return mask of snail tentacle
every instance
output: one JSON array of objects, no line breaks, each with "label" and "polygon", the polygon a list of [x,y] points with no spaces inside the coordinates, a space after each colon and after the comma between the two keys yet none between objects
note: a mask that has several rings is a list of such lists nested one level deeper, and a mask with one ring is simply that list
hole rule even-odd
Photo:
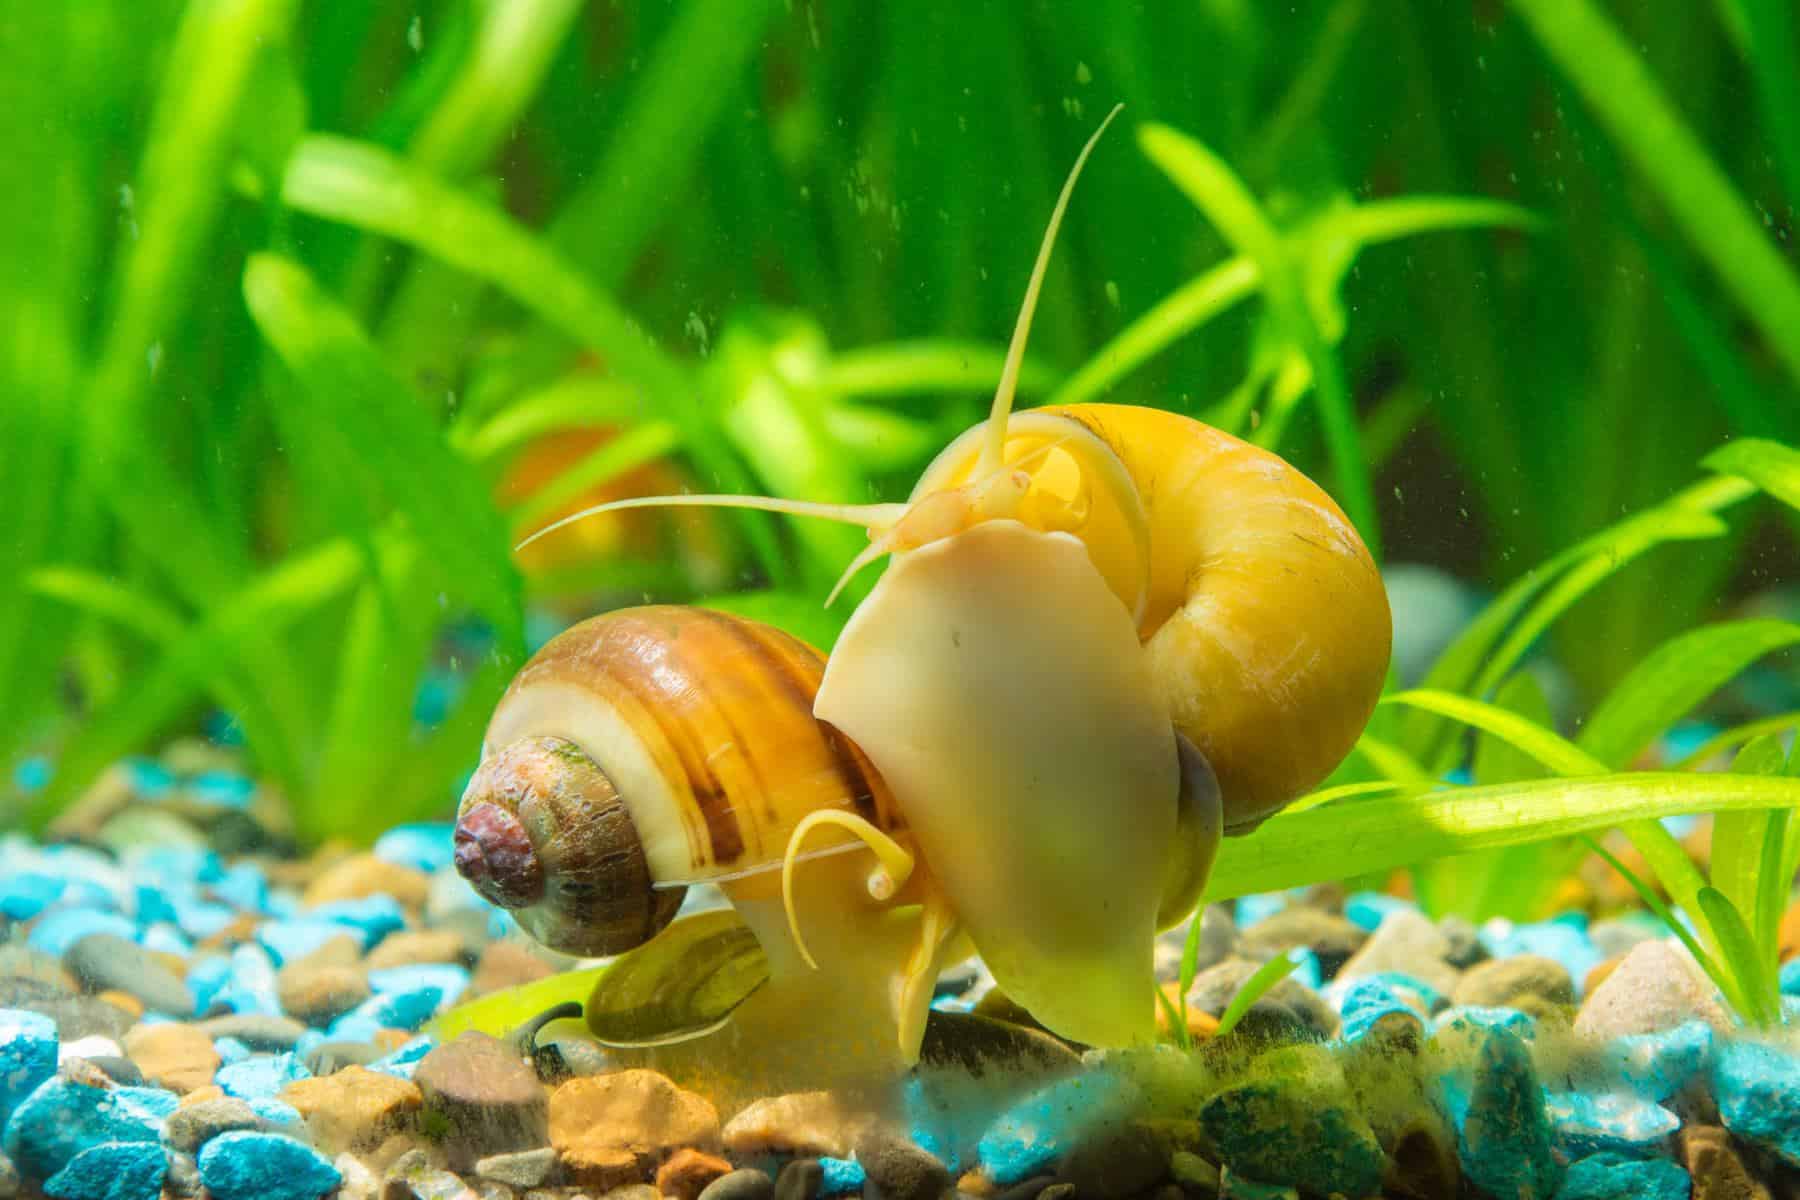
[{"label": "snail tentacle", "polygon": [[[822,809],[808,814],[792,830],[782,864],[782,895],[790,934],[797,949],[808,966],[817,971],[819,966],[806,944],[800,931],[793,891],[793,866],[799,857],[802,844],[810,831],[824,824],[834,824],[849,831],[860,839],[876,854],[880,865],[870,881],[870,895],[879,900],[890,898],[910,878],[916,859],[891,837],[862,817],[842,810]],[[886,894],[881,894],[876,881],[884,875],[886,882],[880,887]]]},{"label": "snail tentacle", "polygon": [[1025,347],[1039,294],[1060,225],[1081,170],[1094,147],[1124,105],[1116,104],[1085,144],[1067,178],[1052,213],[1027,287],[993,403],[977,474],[985,476],[998,468],[1002,462],[1005,442],[1007,417],[1013,402]]}]

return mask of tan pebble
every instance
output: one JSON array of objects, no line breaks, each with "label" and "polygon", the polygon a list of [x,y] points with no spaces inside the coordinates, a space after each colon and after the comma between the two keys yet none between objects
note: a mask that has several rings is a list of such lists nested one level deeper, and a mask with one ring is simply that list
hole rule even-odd
[{"label": "tan pebble", "polygon": [[374,1036],[370,1038],[370,1043],[385,1051],[390,1052],[398,1049],[412,1039],[415,1035],[405,1030],[386,1028],[382,1028],[375,1031]]},{"label": "tan pebble", "polygon": [[339,900],[356,900],[379,894],[390,895],[403,906],[416,909],[423,906],[430,887],[429,877],[415,869],[383,860],[371,854],[363,853],[346,858],[323,871],[302,893],[302,904],[308,907]]},{"label": "tan pebble", "polygon": [[239,913],[217,931],[203,939],[197,945],[196,950],[208,950],[227,949],[249,941],[253,941],[265,918],[257,914]]},{"label": "tan pebble", "polygon": [[141,1000],[129,993],[115,989],[109,989],[98,993],[96,998],[128,1012],[134,1021],[141,1018],[145,1010],[145,1005]]},{"label": "tan pebble", "polygon": [[405,965],[451,963],[459,961],[464,954],[466,943],[460,935],[447,930],[408,930],[390,934],[368,955],[366,966],[372,970]]},{"label": "tan pebble", "polygon": [[726,1151],[735,1156],[751,1156],[766,1153],[789,1154],[805,1157],[848,1158],[857,1141],[877,1123],[870,1115],[849,1111],[834,1093],[817,1091],[779,1095],[755,1101],[735,1114],[725,1126],[722,1135]]},{"label": "tan pebble", "polygon": [[733,1170],[731,1163],[723,1158],[691,1148],[678,1149],[658,1170],[655,1177],[655,1187],[662,1195],[679,1200],[695,1200],[704,1187]]},{"label": "tan pebble", "polygon": [[348,1150],[374,1149],[393,1133],[405,1130],[421,1107],[421,1092],[411,1081],[353,1065],[328,1076],[299,1080],[287,1085],[278,1097],[301,1113],[316,1144],[329,1155]]},{"label": "tan pebble", "polygon": [[1716,988],[1681,944],[1672,939],[1647,941],[1632,948],[1606,978],[1588,994],[1573,1025],[1576,1035],[1589,1040],[1608,1040],[1622,1036],[1653,1033],[1698,1017],[1722,1034],[1730,1033],[1736,1025],[1716,993]]},{"label": "tan pebble", "polygon": [[165,968],[178,979],[185,978],[190,966],[188,959],[167,951],[146,951],[151,960]]},{"label": "tan pebble", "polygon": [[190,1091],[179,1097],[178,1107],[187,1107],[208,1101],[227,1098],[223,1089],[215,1085],[208,1085]]},{"label": "tan pebble", "polygon": [[348,933],[333,936],[309,953],[286,964],[284,969],[301,967],[356,966],[362,963],[363,951],[361,939]]},{"label": "tan pebble", "polygon": [[194,1027],[177,1023],[135,1025],[125,1034],[124,1045],[126,1054],[149,1081],[178,1094],[189,1093],[210,1087],[221,1060],[211,1038]]},{"label": "tan pebble", "polygon": [[417,1161],[425,1165],[433,1165],[442,1161],[442,1155],[435,1143],[412,1131],[405,1131],[388,1137],[373,1150],[362,1156],[372,1171],[384,1173],[391,1172],[407,1155],[418,1155]]},{"label": "tan pebble", "polygon": [[654,1165],[683,1146],[715,1153],[721,1148],[721,1130],[716,1109],[705,1098],[682,1089],[660,1073],[645,1069],[633,1069],[602,1076],[580,1077],[558,1086],[549,1101],[550,1139],[573,1182],[585,1187],[609,1188],[642,1180]]},{"label": "tan pebble", "polygon": [[333,838],[323,842],[308,858],[274,860],[265,865],[265,873],[271,885],[301,892],[329,867],[359,852],[359,847],[341,838]]},{"label": "tan pebble", "polygon": [[967,1172],[956,1181],[956,1190],[965,1195],[975,1197],[986,1197],[994,1195],[999,1191],[998,1186],[982,1171],[978,1169]]},{"label": "tan pebble", "polygon": [[602,1195],[601,1200],[661,1200],[661,1194],[657,1187],[649,1184],[635,1183],[613,1187]]},{"label": "tan pebble", "polygon": [[298,961],[277,974],[277,997],[284,1012],[314,1026],[322,1026],[368,999],[371,994],[366,973],[361,967],[353,965],[313,965],[304,961]]},{"label": "tan pebble", "polygon": [[1692,1200],[1770,1200],[1770,1190],[1747,1169],[1725,1129],[1717,1126],[1687,1125],[1677,1134],[1681,1156],[1692,1181]]},{"label": "tan pebble", "polygon": [[1585,975],[1582,990],[1583,995],[1590,995],[1619,965],[1623,961],[1624,955],[1618,955],[1595,964]]},{"label": "tan pebble", "polygon": [[513,941],[503,940],[490,943],[482,952],[472,976],[468,991],[471,997],[539,980],[555,973],[555,968],[527,949]]},{"label": "tan pebble", "polygon": [[[1186,1014],[1186,1023],[1190,1036],[1197,1039],[1212,1037],[1217,1031],[1220,1020],[1196,1006],[1190,1006]],[[1176,1011],[1180,1011],[1180,987],[1178,982],[1168,982],[1158,985]],[[1156,1027],[1160,1034],[1168,1034],[1172,1027],[1164,1005],[1159,1002],[1155,1004]]]}]

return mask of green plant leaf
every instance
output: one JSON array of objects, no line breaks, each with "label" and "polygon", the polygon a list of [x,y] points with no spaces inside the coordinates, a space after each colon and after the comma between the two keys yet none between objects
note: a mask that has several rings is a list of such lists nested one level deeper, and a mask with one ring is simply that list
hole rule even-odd
[{"label": "green plant leaf", "polygon": [[643,403],[637,389],[618,379],[577,375],[565,377],[508,405],[475,429],[460,423],[452,429],[451,443],[477,461],[485,462],[502,456],[538,438],[560,432],[628,424],[643,417]]},{"label": "green plant leaf", "polygon": [[452,586],[497,627],[505,646],[523,647],[521,584],[510,558],[504,526],[474,469],[452,452],[403,382],[393,376],[347,312],[330,299],[297,263],[267,254],[253,257],[245,272],[244,291],[252,316],[265,337],[305,387],[310,404],[304,429],[334,467],[399,510]]},{"label": "green plant leaf", "polygon": [[1359,432],[1339,363],[1317,326],[1304,300],[1300,280],[1282,239],[1249,191],[1224,162],[1201,143],[1167,126],[1148,124],[1139,129],[1139,143],[1146,155],[1199,207],[1239,253],[1257,265],[1270,310],[1312,366],[1327,447],[1343,496],[1343,506],[1379,562],[1380,540],[1367,464],[1361,453]]},{"label": "green plant leaf", "polygon": [[1644,64],[1603,11],[1590,0],[1512,0],[1547,53],[1572,82],[1621,150],[1631,159],[1696,250],[1707,260],[1748,320],[1755,324],[1795,381],[1800,383],[1800,283],[1749,207],[1709,155]]},{"label": "green plant leaf", "polygon": [[1800,710],[1758,719],[1729,728],[1708,739],[1697,748],[1670,765],[1671,769],[1686,770],[1699,768],[1724,751],[1768,734],[1778,733],[1800,725]]},{"label": "green plant leaf", "polygon": [[[437,180],[376,147],[346,139],[316,135],[299,145],[284,182],[283,199],[291,207],[404,241],[465,272],[488,281],[573,340],[600,353],[618,375],[642,386],[652,401],[682,429],[685,447],[722,490],[743,493],[754,492],[752,481],[693,399],[690,375],[664,353],[611,298],[594,288],[545,243],[495,208]],[[763,513],[734,513],[766,567],[778,580],[791,575]]]},{"label": "green plant leaf", "polygon": [[1583,749],[1610,767],[1623,767],[1659,735],[1757,659],[1800,641],[1800,625],[1770,620],[1744,620],[1693,630],[1670,639],[1641,661],[1588,717],[1578,740]]},{"label": "green plant leaf", "polygon": [[1236,991],[1222,1014],[1214,1037],[1221,1038],[1227,1036],[1256,1002],[1299,966],[1299,957],[1291,951],[1279,955],[1263,963]]},{"label": "green plant leaf", "polygon": [[1642,772],[1569,779],[1549,779],[1486,787],[1450,788],[1420,793],[1373,797],[1299,813],[1274,815],[1250,835],[1225,840],[1206,893],[1208,901],[1308,885],[1326,880],[1381,873],[1446,856],[1561,837],[1679,814],[1793,806],[1800,801],[1800,779]]},{"label": "green plant leaf", "polygon": [[1766,978],[1753,938],[1739,910],[1717,888],[1705,887],[1698,892],[1699,907],[1718,940],[1725,964],[1735,979],[1747,1005],[1743,1015],[1754,1024],[1766,1027],[1780,1022],[1779,997],[1772,980]]},{"label": "green plant leaf", "polygon": [[[818,381],[821,387],[842,396],[886,396],[955,391],[990,391],[998,385],[1005,359],[1005,348],[950,339],[924,339],[845,350],[829,359]],[[1021,397],[1044,393],[1054,383],[1055,375],[1044,363],[1028,357],[1021,364],[1017,387]]]},{"label": "green plant leaf", "polygon": [[1774,441],[1755,438],[1742,438],[1734,441],[1708,455],[1701,463],[1707,468],[1747,480],[1788,506],[1800,509],[1800,451]]},{"label": "green plant leaf", "polygon": [[28,812],[28,824],[37,830],[70,798],[92,781],[107,765],[134,748],[192,699],[194,693],[222,670],[245,660],[247,646],[276,634],[343,591],[357,576],[362,561],[354,545],[339,539],[300,554],[263,574],[232,596],[226,598],[173,642],[155,665],[111,707],[95,715],[59,759],[56,775]]},{"label": "green plant leaf", "polygon": [[1473,727],[1500,739],[1560,775],[1571,776],[1606,774],[1608,766],[1552,730],[1498,705],[1430,689],[1414,689],[1383,697],[1381,703],[1403,704],[1437,713]]},{"label": "green plant leaf", "polygon": [[603,443],[532,493],[509,515],[517,529],[532,531],[585,492],[640,467],[661,459],[680,445],[680,432],[670,421],[646,421]]}]

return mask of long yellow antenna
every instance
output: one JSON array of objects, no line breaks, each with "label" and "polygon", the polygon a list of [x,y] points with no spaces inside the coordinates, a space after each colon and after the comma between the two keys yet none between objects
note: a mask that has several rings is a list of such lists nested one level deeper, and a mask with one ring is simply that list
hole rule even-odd
[{"label": "long yellow antenna", "polygon": [[516,553],[558,529],[588,517],[617,510],[653,507],[736,507],[833,520],[877,530],[887,529],[905,515],[908,506],[901,504],[840,505],[764,497],[708,494],[677,495],[629,498],[591,506],[561,519],[535,532],[514,547]]},{"label": "long yellow antenna", "polygon": [[1060,224],[1077,179],[1090,153],[1124,105],[1117,103],[1087,141],[1074,164],[1053,210],[1022,304],[991,410],[986,436],[976,472],[979,477],[1001,466],[1006,432],[1006,422],[1012,406],[1023,355],[1040,290]]}]

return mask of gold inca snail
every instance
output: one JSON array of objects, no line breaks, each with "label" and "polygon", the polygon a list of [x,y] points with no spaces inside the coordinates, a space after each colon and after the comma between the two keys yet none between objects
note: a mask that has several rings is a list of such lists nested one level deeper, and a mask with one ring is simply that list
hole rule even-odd
[{"label": "gold inca snail", "polygon": [[884,553],[893,559],[824,664],[792,638],[735,618],[670,608],[637,609],[588,621],[544,647],[499,705],[459,819],[459,868],[545,942],[582,953],[619,952],[654,935],[675,908],[675,884],[719,880],[768,957],[768,981],[732,1014],[732,1025],[835,1047],[832,1053],[903,1066],[916,1058],[934,975],[965,934],[1005,991],[1052,1031],[1083,1043],[1116,1047],[1151,1037],[1154,933],[1186,915],[1200,895],[1221,833],[1247,830],[1325,776],[1350,748],[1373,708],[1388,664],[1390,620],[1381,579],[1362,541],[1327,494],[1276,456],[1188,418],[1143,407],[1080,405],[1008,416],[1032,313],[1063,209],[1101,126],[1079,156],[1048,223],[989,419],[957,439],[927,468],[906,504],[841,507],[751,497],[667,496],[611,504],[732,504],[864,523],[873,543],[844,576]]}]

